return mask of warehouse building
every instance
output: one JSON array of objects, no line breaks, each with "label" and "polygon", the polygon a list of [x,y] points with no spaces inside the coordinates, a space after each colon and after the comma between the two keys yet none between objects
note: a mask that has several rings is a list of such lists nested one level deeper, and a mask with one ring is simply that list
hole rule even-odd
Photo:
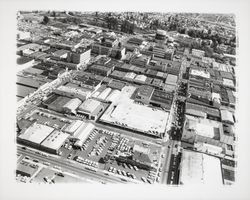
[{"label": "warehouse building", "polygon": [[71,113],[76,114],[76,110],[80,105],[82,102],[81,100],[77,98],[72,98],[74,99],[70,99],[63,107],[63,111],[66,113]]},{"label": "warehouse building", "polygon": [[69,101],[70,103],[71,98],[70,98],[63,96],[57,96],[54,100],[53,102],[51,97],[50,100],[52,101],[46,101],[51,103],[47,104],[45,102],[45,106],[46,105],[48,109],[58,112],[62,112],[60,113],[64,112],[64,107]]},{"label": "warehouse building", "polygon": [[106,123],[113,124],[125,128],[140,132],[151,136],[156,137],[162,138],[164,135],[167,122],[169,113],[161,110],[150,108],[150,107],[134,103],[129,97],[128,95],[121,95],[119,101],[113,104],[111,104],[101,117],[100,120]]},{"label": "warehouse building", "polygon": [[166,79],[165,83],[173,85],[176,85],[177,84],[178,76],[170,74],[168,74]]},{"label": "warehouse building", "polygon": [[79,148],[81,148],[83,144],[88,137],[91,132],[93,131],[94,127],[94,125],[90,123],[84,123],[79,129],[75,135],[74,138],[77,141],[74,143],[74,147],[75,146]]},{"label": "warehouse building", "polygon": [[108,87],[104,89],[97,97],[99,99],[104,101],[111,92],[112,90],[112,89]]},{"label": "warehouse building", "polygon": [[71,136],[75,134],[78,129],[84,124],[84,122],[80,120],[74,120],[74,121],[64,128],[63,131],[71,135]]},{"label": "warehouse building", "polygon": [[25,130],[24,131],[24,132],[19,135],[17,139],[19,142],[33,147],[38,148],[40,147],[40,143],[48,136],[54,131],[54,128],[41,124],[37,123],[33,123],[30,127]]},{"label": "warehouse building", "polygon": [[201,153],[186,150],[182,150],[182,157],[180,165],[180,167],[179,184],[183,185],[198,184],[204,184],[214,186],[221,186],[223,183],[221,168],[220,160],[218,158]]},{"label": "warehouse building", "polygon": [[41,149],[43,149],[48,152],[55,154],[58,154],[59,150],[69,136],[69,134],[56,130],[55,129],[41,144]]},{"label": "warehouse building", "polygon": [[192,49],[192,55],[196,57],[201,58],[205,56],[205,51],[196,49]]},{"label": "warehouse building", "polygon": [[114,102],[118,100],[121,94],[122,93],[118,90],[112,90],[112,91],[107,97],[105,100],[108,102]]},{"label": "warehouse building", "polygon": [[89,97],[93,93],[89,90],[81,87],[75,88],[77,87],[64,86],[62,85],[57,88],[56,88],[54,92],[57,94],[70,98],[78,98],[83,101]]},{"label": "warehouse building", "polygon": [[88,99],[82,103],[78,108],[77,113],[85,115],[89,118],[87,119],[95,120],[97,119],[99,115],[104,109],[103,105],[99,101],[92,99]]}]

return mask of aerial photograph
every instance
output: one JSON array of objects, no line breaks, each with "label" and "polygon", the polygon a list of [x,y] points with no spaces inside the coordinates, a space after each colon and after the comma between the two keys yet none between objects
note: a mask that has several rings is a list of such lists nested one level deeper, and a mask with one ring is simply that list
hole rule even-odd
[{"label": "aerial photograph", "polygon": [[195,184],[208,184],[217,186],[234,185],[237,181],[237,134],[235,129],[236,119],[238,80],[236,76],[237,54],[237,41],[236,20],[234,14],[200,13],[123,12],[46,10],[19,10],[16,14],[16,47],[15,51],[16,65],[16,99],[17,105],[15,126],[16,166],[12,180],[18,183],[41,184],[77,183],[122,184],[174,185],[179,187]]}]

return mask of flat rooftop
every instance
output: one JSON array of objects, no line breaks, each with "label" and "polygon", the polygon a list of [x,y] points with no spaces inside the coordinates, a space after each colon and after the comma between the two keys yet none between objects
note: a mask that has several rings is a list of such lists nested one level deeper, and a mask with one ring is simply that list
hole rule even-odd
[{"label": "flat rooftop", "polygon": [[62,146],[65,141],[69,136],[69,134],[62,132],[55,130],[57,131],[53,131],[41,144],[43,146],[47,148],[57,150]]},{"label": "flat rooftop", "polygon": [[35,123],[27,129],[24,133],[19,136],[19,138],[29,141],[39,144],[54,130],[54,128],[41,124]]},{"label": "flat rooftop", "polygon": [[179,178],[180,183],[185,185],[196,184],[200,184],[200,183],[204,184],[219,185],[223,185],[222,176],[220,161],[218,158],[201,153],[185,150],[183,150],[182,155],[182,159],[180,169],[180,180]]},{"label": "flat rooftop", "polygon": [[199,135],[210,138],[216,138],[221,135],[221,134],[223,130],[222,128],[222,124],[219,122],[207,119],[198,118],[200,119],[198,119],[190,116],[186,116],[186,122],[185,128],[189,129],[194,130],[197,135]]},{"label": "flat rooftop", "polygon": [[168,119],[168,117],[169,113],[161,110],[157,110],[143,105],[137,104],[132,101],[126,101],[128,102],[122,101],[124,102],[120,102],[116,105],[111,105],[103,115],[101,118],[101,120],[111,123],[125,124],[126,127],[133,129],[144,132],[148,132],[149,134],[158,133],[162,133],[166,130],[165,129]]}]

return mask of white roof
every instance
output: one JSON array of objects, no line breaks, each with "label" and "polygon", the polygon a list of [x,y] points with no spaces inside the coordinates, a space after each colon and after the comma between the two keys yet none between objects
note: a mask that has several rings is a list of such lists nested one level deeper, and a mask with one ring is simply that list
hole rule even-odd
[{"label": "white roof", "polygon": [[223,78],[223,85],[230,86],[230,87],[234,87],[234,85],[233,81],[229,79]]},{"label": "white roof", "polygon": [[96,108],[100,106],[102,104],[98,101],[93,99],[88,99],[86,100],[80,105],[78,109],[85,112],[92,113],[96,110]]},{"label": "white roof", "polygon": [[199,119],[188,117],[187,120],[187,125],[189,129],[193,129],[197,135],[205,136],[206,137],[213,138],[215,135],[215,128],[219,129],[219,132],[223,131],[222,130],[221,123],[211,120],[199,118]]},{"label": "white roof", "polygon": [[136,74],[132,72],[128,72],[127,74],[126,72],[125,78],[127,78],[134,79],[136,75]]},{"label": "white roof", "polygon": [[216,98],[217,99],[221,99],[221,97],[219,93],[216,93],[212,92],[212,99]]},{"label": "white roof", "polygon": [[113,90],[108,96],[105,100],[108,101],[115,102],[119,97],[121,93],[119,90]]},{"label": "white roof", "polygon": [[52,132],[42,143],[41,145],[48,148],[57,150],[58,149],[62,146],[65,141],[69,136],[69,134],[62,132],[55,130],[57,131]]},{"label": "white roof", "polygon": [[148,78],[144,75],[137,75],[135,78],[135,80],[141,81],[142,82],[146,82],[144,81]]},{"label": "white roof", "polygon": [[206,72],[202,70],[191,69],[191,74],[195,76],[198,76],[206,78],[210,78],[210,73],[208,72]]},{"label": "white roof", "polygon": [[177,82],[177,78],[178,78],[176,75],[168,74],[165,82],[168,83],[176,83]]},{"label": "white roof", "polygon": [[70,133],[74,133],[83,123],[84,125],[84,122],[79,120],[76,120],[74,121],[68,126],[67,127],[64,131]]},{"label": "white roof", "polygon": [[218,158],[201,153],[185,150],[183,150],[182,154],[182,158],[180,170],[180,180],[179,178],[180,183],[181,183],[185,185],[196,184],[201,184],[199,183],[205,184],[218,185],[218,186],[223,184],[222,179],[222,175],[221,170],[220,161]]},{"label": "white roof", "polygon": [[100,92],[102,93],[98,95],[98,98],[103,100],[106,99],[106,98],[110,93],[112,90],[112,89],[108,87],[108,89],[107,87],[104,91]]},{"label": "white roof", "polygon": [[221,113],[221,117],[222,121],[228,121],[234,123],[233,115],[230,111],[226,110],[220,110]]},{"label": "white roof", "polygon": [[198,151],[206,152],[216,154],[222,153],[223,149],[224,148],[220,147],[214,145],[208,144],[202,142],[198,142],[194,144],[194,146],[197,150]]},{"label": "white roof", "polygon": [[76,136],[76,139],[78,139],[75,143],[74,145],[78,146],[82,146],[84,142],[87,138],[90,133],[91,133],[94,128],[94,125],[90,123],[84,123],[86,124],[82,127],[81,128],[81,129]]},{"label": "white roof", "polygon": [[99,94],[100,96],[100,92],[98,91],[96,91],[96,93],[95,91],[93,95],[92,93],[92,97],[97,98],[98,96]]},{"label": "white roof", "polygon": [[24,133],[19,136],[19,138],[33,142],[39,144],[54,130],[54,128],[44,125],[35,123],[29,127]]},{"label": "white roof", "polygon": [[77,98],[73,98],[75,99],[72,99],[66,103],[63,107],[63,108],[67,108],[71,110],[76,110],[74,109],[78,108],[78,106],[83,102],[79,99]]},{"label": "white roof", "polygon": [[132,101],[126,101],[128,102],[123,101],[117,104],[115,110],[113,106],[110,106],[108,110],[105,112],[101,118],[102,120],[112,122],[116,122],[120,123],[127,124],[128,127],[147,132],[148,131],[156,131],[159,133],[163,133],[165,129],[167,122],[169,113],[161,110],[153,109],[149,107],[142,105],[133,103]]},{"label": "white roof", "polygon": [[133,150],[136,151],[141,152],[145,154],[149,154],[150,150],[149,148],[146,148],[142,146],[136,144],[135,146],[134,144]]}]

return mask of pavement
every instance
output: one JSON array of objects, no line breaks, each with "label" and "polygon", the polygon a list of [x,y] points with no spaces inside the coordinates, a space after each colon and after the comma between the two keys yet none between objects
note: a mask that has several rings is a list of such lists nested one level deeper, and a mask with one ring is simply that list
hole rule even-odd
[{"label": "pavement", "polygon": [[51,157],[52,156],[46,157],[36,154],[35,152],[28,149],[24,150],[20,148],[18,148],[18,153],[27,156],[32,157],[30,158],[39,160],[40,163],[46,162],[50,163],[50,166],[57,166],[61,168],[62,169],[58,171],[61,171],[71,173],[72,173],[79,176],[80,177],[85,177],[89,179],[97,182],[114,183],[123,183],[123,182],[120,178],[103,175],[105,173],[98,171],[95,173],[84,168],[83,165],[79,164],[74,161],[68,161],[70,160],[65,161],[61,159],[59,158],[61,157],[56,158],[55,156]]}]

